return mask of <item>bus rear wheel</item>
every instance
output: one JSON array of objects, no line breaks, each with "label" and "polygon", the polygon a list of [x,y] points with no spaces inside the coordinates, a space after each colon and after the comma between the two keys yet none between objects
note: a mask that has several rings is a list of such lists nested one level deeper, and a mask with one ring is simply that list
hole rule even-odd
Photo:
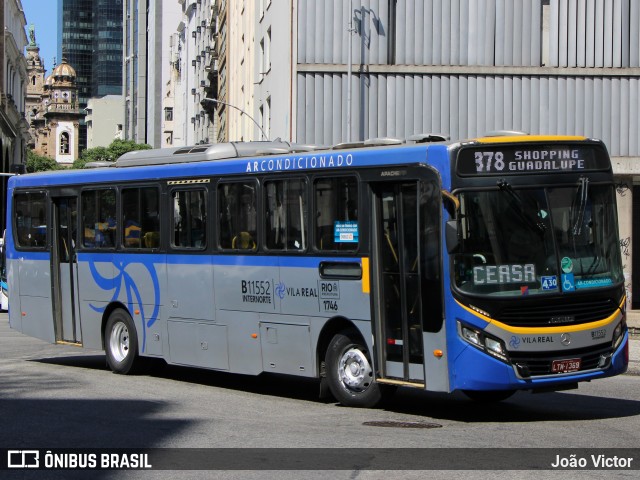
[{"label": "bus rear wheel", "polygon": [[328,346],[325,359],[328,385],[335,398],[344,406],[370,408],[376,406],[383,399],[383,391],[380,384],[375,382],[369,353],[362,341],[356,339],[354,334],[347,332],[342,332],[335,335]]},{"label": "bus rear wheel", "polygon": [[104,333],[106,357],[108,365],[113,372],[121,374],[133,373],[138,359],[138,346],[136,329],[131,317],[124,309],[116,309],[111,314],[106,324]]}]

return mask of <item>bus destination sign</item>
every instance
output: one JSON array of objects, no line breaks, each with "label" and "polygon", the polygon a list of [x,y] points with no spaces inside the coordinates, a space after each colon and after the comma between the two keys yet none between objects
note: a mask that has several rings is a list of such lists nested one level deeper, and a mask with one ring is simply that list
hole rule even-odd
[{"label": "bus destination sign", "polygon": [[598,150],[592,146],[564,145],[526,145],[502,146],[496,147],[482,147],[464,148],[459,152],[457,160],[457,172],[461,175],[526,174],[565,172],[577,172],[607,169],[606,155],[598,155]]}]

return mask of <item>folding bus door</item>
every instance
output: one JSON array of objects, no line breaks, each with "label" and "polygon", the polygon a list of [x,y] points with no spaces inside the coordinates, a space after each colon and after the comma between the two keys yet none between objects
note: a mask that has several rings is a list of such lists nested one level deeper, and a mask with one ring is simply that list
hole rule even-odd
[{"label": "folding bus door", "polygon": [[52,251],[53,304],[56,341],[77,344],[81,344],[82,340],[80,322],[77,281],[78,277],[76,245],[78,245],[78,231],[77,227],[78,199],[74,197],[59,197],[53,199],[53,230],[51,251]]},{"label": "folding bus door", "polygon": [[[444,333],[443,322],[440,238],[440,190],[436,181],[408,178],[404,180],[372,183],[373,229],[372,256],[373,260],[374,332],[376,346],[377,374],[378,380],[424,386],[434,376],[446,376],[446,364],[432,365],[432,356],[425,357],[425,351],[433,349],[432,345],[441,345]],[[429,378],[425,378],[425,370]]]}]

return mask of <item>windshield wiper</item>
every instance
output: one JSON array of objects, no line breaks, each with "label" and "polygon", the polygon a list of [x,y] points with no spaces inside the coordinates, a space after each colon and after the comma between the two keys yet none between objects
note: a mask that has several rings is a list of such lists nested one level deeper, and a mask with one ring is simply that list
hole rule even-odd
[{"label": "windshield wiper", "polygon": [[[530,208],[527,208],[522,198],[505,179],[500,179],[497,183],[498,188],[502,191],[507,193],[514,199],[517,206],[517,210],[524,222],[534,231],[542,235],[544,235],[546,231],[546,225],[538,218],[533,218],[530,213]],[[537,210],[536,206],[535,210]]]},{"label": "windshield wiper", "polygon": [[575,206],[576,201],[579,202],[576,213],[572,206],[572,217],[575,212],[575,221],[573,224],[572,233],[574,237],[580,236],[582,232],[582,228],[588,197],[588,189],[589,179],[586,177],[580,177],[578,191],[573,204]]}]

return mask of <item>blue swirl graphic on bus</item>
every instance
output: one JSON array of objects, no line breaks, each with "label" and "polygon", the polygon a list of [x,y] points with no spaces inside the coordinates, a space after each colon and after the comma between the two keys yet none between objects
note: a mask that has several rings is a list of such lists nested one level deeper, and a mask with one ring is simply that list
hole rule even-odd
[{"label": "blue swirl graphic on bus", "polygon": [[[150,327],[158,320],[160,297],[160,287],[158,277],[152,262],[139,261],[139,256],[136,261],[121,261],[112,263],[118,273],[112,278],[108,278],[103,276],[98,272],[94,261],[89,261],[89,266],[93,279],[98,287],[105,291],[113,291],[110,302],[113,302],[119,299],[123,288],[126,295],[126,304],[130,312],[134,312],[134,305],[139,308],[142,320],[143,332],[141,353],[145,351],[146,343],[146,330]],[[133,265],[141,265],[145,267],[149,274],[154,293],[153,312],[147,317],[144,306],[143,300],[139,289],[132,277],[127,271],[127,268]],[[103,313],[107,306],[99,307],[90,304],[89,306],[95,311],[99,313]]]},{"label": "blue swirl graphic on bus", "polygon": [[514,336],[511,337],[509,344],[512,348],[516,349],[519,348],[521,342],[519,338],[514,335]]},{"label": "blue swirl graphic on bus", "polygon": [[286,288],[285,284],[282,282],[281,282],[276,285],[275,290],[276,294],[281,300],[284,299]]}]

